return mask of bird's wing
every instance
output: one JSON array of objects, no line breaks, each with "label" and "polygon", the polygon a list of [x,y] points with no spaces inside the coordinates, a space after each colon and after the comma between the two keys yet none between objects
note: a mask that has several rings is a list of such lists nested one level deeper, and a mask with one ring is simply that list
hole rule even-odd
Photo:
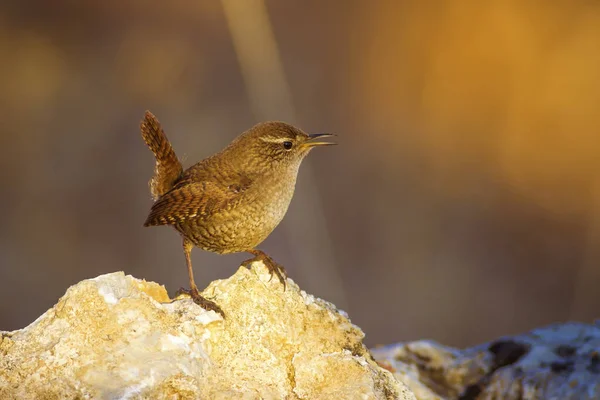
[{"label": "bird's wing", "polygon": [[182,182],[178,184],[170,191],[156,201],[152,207],[144,226],[163,225],[170,225],[190,219],[209,215],[217,210],[227,207],[228,204],[233,204],[247,188],[250,182],[247,180],[231,179],[224,182],[205,181],[197,182]]}]

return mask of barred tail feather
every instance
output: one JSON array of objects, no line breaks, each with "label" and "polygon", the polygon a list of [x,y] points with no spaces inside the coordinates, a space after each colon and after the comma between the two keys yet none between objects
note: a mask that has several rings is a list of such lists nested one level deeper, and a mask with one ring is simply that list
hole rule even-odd
[{"label": "barred tail feather", "polygon": [[150,112],[146,110],[145,117],[140,126],[142,137],[155,156],[156,160],[154,175],[149,183],[150,191],[155,201],[169,191],[181,176],[183,172],[183,168],[159,122],[155,116]]}]

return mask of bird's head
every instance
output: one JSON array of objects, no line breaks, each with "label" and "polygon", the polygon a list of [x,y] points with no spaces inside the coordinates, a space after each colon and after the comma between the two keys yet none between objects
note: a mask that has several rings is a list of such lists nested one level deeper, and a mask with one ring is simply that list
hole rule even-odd
[{"label": "bird's head", "polygon": [[234,145],[245,154],[243,155],[238,153],[241,157],[245,156],[254,158],[251,162],[259,167],[296,167],[300,164],[302,160],[313,148],[321,146],[335,145],[336,143],[321,140],[334,134],[324,133],[308,134],[298,128],[283,122],[270,121],[258,124],[242,134],[232,145]]}]

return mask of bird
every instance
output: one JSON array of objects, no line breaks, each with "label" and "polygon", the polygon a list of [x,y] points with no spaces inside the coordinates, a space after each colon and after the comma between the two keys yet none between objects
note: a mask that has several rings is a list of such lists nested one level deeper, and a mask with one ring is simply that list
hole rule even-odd
[{"label": "bird", "polygon": [[299,168],[303,160],[313,148],[337,144],[320,139],[336,135],[329,133],[308,134],[296,127],[284,122],[272,121],[259,123],[242,133],[222,150],[184,170],[159,121],[150,111],[146,111],[140,126],[142,138],[155,156],[156,162],[153,176],[149,182],[150,191],[154,202],[143,225],[147,226],[171,225],[182,237],[184,254],[189,278],[190,289],[179,289],[178,294],[184,293],[190,296],[197,305],[225,316],[223,310],[214,302],[200,295],[194,278],[190,252],[194,247],[221,254],[247,252],[255,256],[241,263],[246,267],[255,261],[262,261],[272,277],[277,276],[285,291],[287,275],[285,269],[264,252],[257,248],[279,224],[285,215],[294,193]]}]

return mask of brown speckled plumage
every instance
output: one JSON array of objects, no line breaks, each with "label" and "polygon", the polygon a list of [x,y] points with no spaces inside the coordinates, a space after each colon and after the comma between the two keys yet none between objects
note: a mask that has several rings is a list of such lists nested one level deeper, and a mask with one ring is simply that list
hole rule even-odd
[{"label": "brown speckled plumage", "polygon": [[223,314],[222,310],[213,302],[199,296],[191,268],[190,253],[193,246],[218,253],[250,252],[256,256],[248,262],[260,259],[285,284],[285,271],[267,255],[256,248],[273,230],[284,217],[293,195],[298,171],[301,162],[313,147],[332,143],[314,141],[318,137],[332,136],[328,134],[308,135],[299,129],[282,122],[267,122],[258,124],[240,135],[228,146],[220,152],[203,160],[184,171],[157,119],[148,111],[141,125],[142,137],[156,157],[155,175],[150,182],[150,191],[155,200],[144,226],[171,225],[183,236],[183,244],[190,277],[190,294],[198,304]]},{"label": "brown speckled plumage", "polygon": [[157,119],[148,111],[145,118],[141,124],[141,134],[145,142],[154,154],[156,158],[155,174],[149,184],[151,193],[155,201],[172,188],[174,184],[181,176],[183,172],[183,168]]}]

